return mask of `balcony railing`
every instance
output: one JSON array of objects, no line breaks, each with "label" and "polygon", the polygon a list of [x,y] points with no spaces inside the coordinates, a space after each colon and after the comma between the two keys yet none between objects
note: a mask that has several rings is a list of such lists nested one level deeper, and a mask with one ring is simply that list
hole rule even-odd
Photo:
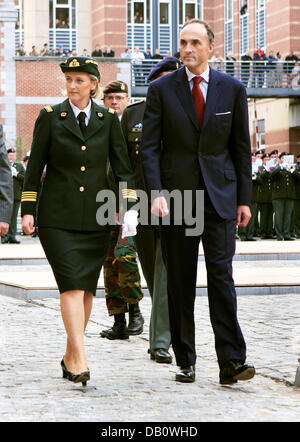
[{"label": "balcony railing", "polygon": [[[300,64],[286,61],[228,61],[210,60],[209,63],[211,67],[219,71],[235,77],[243,83],[247,89],[256,89],[269,88],[278,89],[290,89],[300,91]],[[146,60],[136,65],[132,60],[132,86],[137,95],[143,95],[142,89],[145,91],[149,84],[147,78],[153,68],[160,60]],[[140,89],[141,94],[137,93]]]}]

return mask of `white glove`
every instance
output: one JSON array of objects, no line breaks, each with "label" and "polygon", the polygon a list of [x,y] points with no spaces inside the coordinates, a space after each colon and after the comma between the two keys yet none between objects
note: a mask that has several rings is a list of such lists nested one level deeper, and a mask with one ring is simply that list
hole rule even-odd
[{"label": "white glove", "polygon": [[135,236],[137,232],[136,227],[138,223],[137,219],[138,217],[138,212],[135,210],[130,210],[126,212],[125,213],[124,218],[124,222],[122,226],[122,239],[126,237],[133,236]]},{"label": "white glove", "polygon": [[13,177],[15,177],[19,174],[18,173],[17,169],[13,166],[11,166],[11,172]]}]

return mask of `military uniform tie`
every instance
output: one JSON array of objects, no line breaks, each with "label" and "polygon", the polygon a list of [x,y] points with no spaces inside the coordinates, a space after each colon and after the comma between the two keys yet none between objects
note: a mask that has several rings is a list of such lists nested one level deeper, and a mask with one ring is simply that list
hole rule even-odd
[{"label": "military uniform tie", "polygon": [[79,126],[83,135],[85,134],[86,127],[85,120],[86,116],[85,112],[80,112],[77,117],[77,118],[79,122]]},{"label": "military uniform tie", "polygon": [[199,126],[201,130],[204,113],[205,105],[204,98],[203,94],[199,85],[200,83],[203,79],[202,77],[193,77],[193,82],[192,95],[194,102],[195,107],[198,118]]}]

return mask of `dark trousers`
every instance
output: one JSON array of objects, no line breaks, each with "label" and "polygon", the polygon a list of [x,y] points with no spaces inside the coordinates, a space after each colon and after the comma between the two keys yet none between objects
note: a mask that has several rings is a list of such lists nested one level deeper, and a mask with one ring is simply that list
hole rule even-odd
[{"label": "dark trousers", "polygon": [[221,366],[229,360],[235,359],[244,362],[246,358],[246,345],[237,318],[237,310],[236,295],[232,273],[232,259],[235,252],[235,241],[236,219],[226,220],[219,217],[212,206],[207,196],[205,202],[204,231],[201,236],[185,236],[185,226],[162,226],[162,243],[164,260],[167,268],[169,307],[172,346],[175,354],[177,365],[182,366],[194,365],[196,361],[195,340],[194,305],[195,301],[199,241],[202,237],[207,273],[207,285],[210,316],[215,338],[215,346],[219,365]]},{"label": "dark trousers", "polygon": [[255,223],[257,219],[258,213],[258,206],[257,202],[252,201],[250,205],[251,217],[246,227],[243,227],[239,226],[238,229],[238,233],[241,240],[243,240],[252,239],[254,235],[255,231]]},{"label": "dark trousers", "polygon": [[300,200],[298,199],[296,199],[294,203],[294,232],[299,239],[300,237]]},{"label": "dark trousers", "polygon": [[272,237],[273,235],[273,210],[272,203],[260,203],[260,209],[261,207],[260,214],[260,233],[262,237]]},{"label": "dark trousers", "polygon": [[274,199],[272,202],[275,215],[274,220],[274,225],[277,239],[289,238],[290,234],[291,218],[294,205],[294,200],[290,199]]},{"label": "dark trousers", "polygon": [[154,226],[145,226],[139,224],[137,227],[137,235],[134,237],[138,255],[151,298],[152,304],[151,315],[149,327],[149,338],[150,350],[161,349],[168,350],[171,342],[168,308],[167,279],[166,269],[162,258],[161,241],[159,228]]},{"label": "dark trousers", "polygon": [[17,219],[20,206],[20,201],[18,201],[14,200],[13,209],[8,232],[3,238],[3,240],[14,240],[16,236],[17,232]]}]

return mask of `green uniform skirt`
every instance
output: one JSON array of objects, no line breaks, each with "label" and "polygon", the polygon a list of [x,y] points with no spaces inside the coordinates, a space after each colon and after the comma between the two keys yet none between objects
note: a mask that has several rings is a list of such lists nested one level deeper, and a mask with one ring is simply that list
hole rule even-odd
[{"label": "green uniform skirt", "polygon": [[108,250],[110,230],[94,231],[74,231],[55,228],[43,227],[39,227],[38,231],[41,244],[54,274],[60,293],[72,290],[82,290],[91,292],[95,294],[100,273],[103,264]]}]

